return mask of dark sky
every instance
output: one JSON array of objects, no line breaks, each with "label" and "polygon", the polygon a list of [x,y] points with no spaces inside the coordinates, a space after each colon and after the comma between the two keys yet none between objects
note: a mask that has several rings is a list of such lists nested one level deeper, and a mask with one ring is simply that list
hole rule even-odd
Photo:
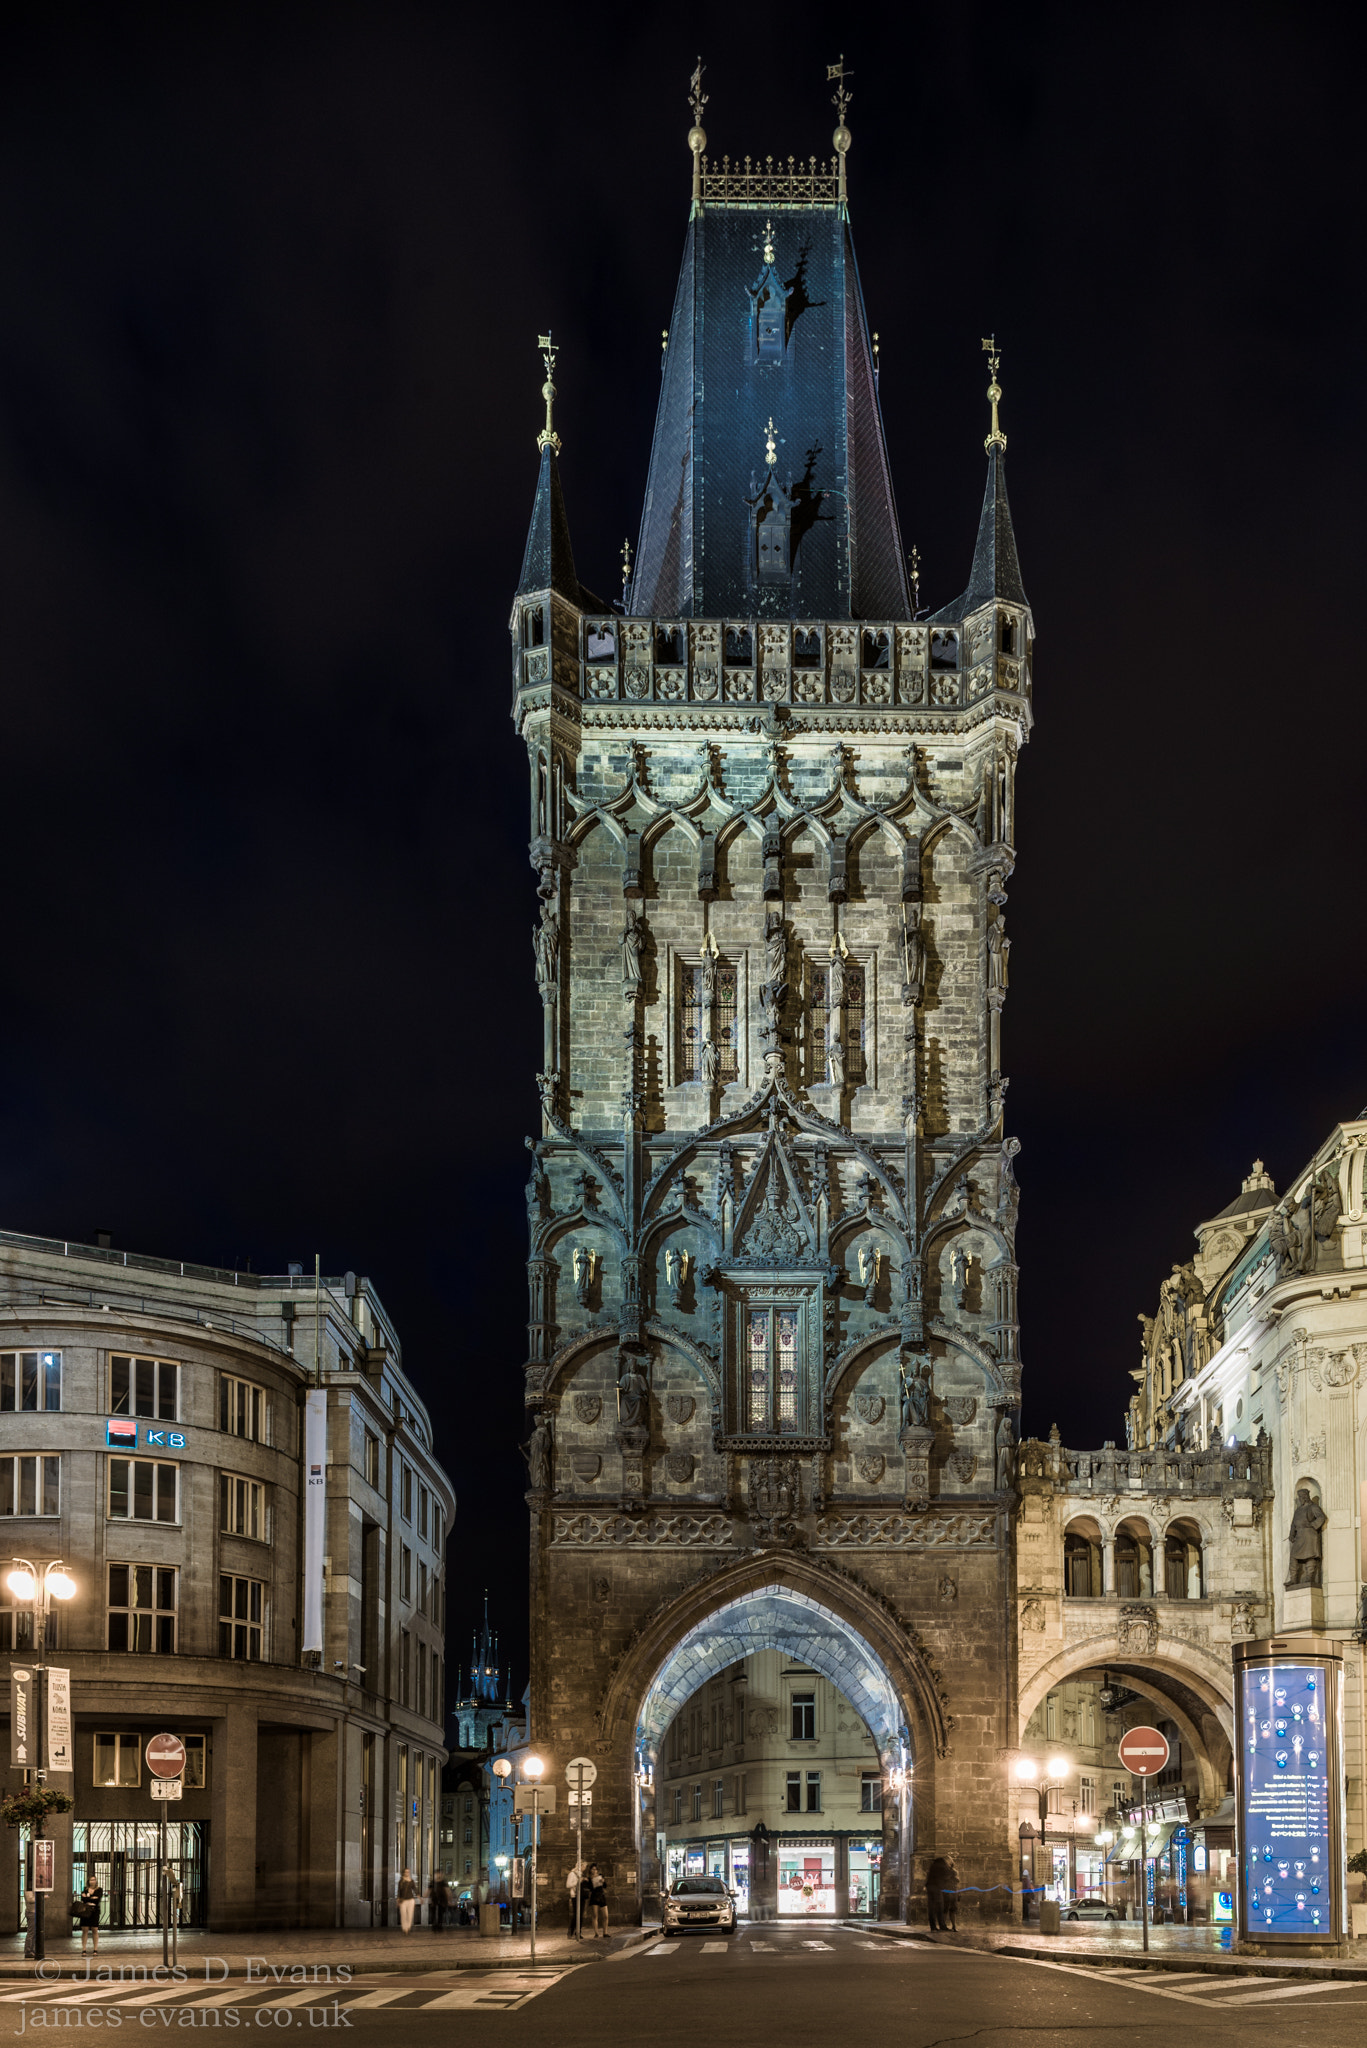
[{"label": "dark sky", "polygon": [[823,67],[841,48],[855,73],[850,197],[903,524],[937,605],[965,584],[984,472],[983,333],[1000,338],[1013,512],[1038,634],[1035,735],[1021,767],[1005,1056],[1020,1183],[1025,1426],[1086,1444],[1120,1433],[1139,1311],[1260,1153],[1281,1186],[1337,1119],[1362,1108],[1363,756],[1361,117],[1344,7],[977,7],[828,10],[669,10],[274,5],[14,9],[0,51],[0,618],[7,815],[0,1074],[0,1221],[8,1227],[278,1272],[291,1258],[370,1273],[396,1320],[459,1491],[450,1606],[457,1657],[485,1584],[524,1674],[520,1365],[525,1353],[525,1174],[540,1026],[531,968],[524,759],[511,733],[506,626],[535,479],[540,327],[557,331],[565,484],[581,576],[610,591],[622,535],[635,532],[688,199],[686,79],[702,48],[713,153],[827,154],[833,121]]}]

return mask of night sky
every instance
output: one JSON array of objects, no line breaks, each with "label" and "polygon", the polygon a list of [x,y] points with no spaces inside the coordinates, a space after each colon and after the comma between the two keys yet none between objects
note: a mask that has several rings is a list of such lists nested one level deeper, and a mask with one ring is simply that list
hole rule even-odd
[{"label": "night sky", "polygon": [[1025,1426],[1081,1445],[1122,1434],[1141,1309],[1260,1154],[1281,1187],[1338,1119],[1362,1109],[1363,755],[1361,96],[1340,7],[985,7],[819,10],[472,9],[387,4],[14,10],[0,47],[0,614],[6,791],[0,1224],[267,1272],[294,1260],[370,1274],[395,1320],[461,1498],[451,1550],[452,1658],[463,1658],[484,1587],[525,1682],[524,1186],[541,1026],[532,970],[525,759],[510,724],[507,620],[536,477],[540,328],[556,331],[565,488],[580,575],[610,594],[623,535],[635,536],[689,195],[687,76],[702,49],[711,153],[830,153],[828,63],[843,50],[854,77],[850,198],[906,546],[919,544],[931,606],[965,586],[984,477],[984,333],[999,337],[1015,531],[1038,630],[1035,733],[1021,767],[1004,1056],[1019,1157]]}]

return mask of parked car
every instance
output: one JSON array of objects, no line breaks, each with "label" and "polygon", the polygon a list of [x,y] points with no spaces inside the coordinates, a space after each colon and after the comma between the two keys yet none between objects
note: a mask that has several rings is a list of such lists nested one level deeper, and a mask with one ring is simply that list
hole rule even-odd
[{"label": "parked car", "polygon": [[680,1933],[693,1930],[734,1932],[737,1924],[736,1901],[719,1876],[689,1876],[675,1879],[663,1901],[663,1925],[666,1933]]},{"label": "parked car", "polygon": [[1088,1919],[1097,1919],[1116,1922],[1120,1917],[1120,1908],[1102,1897],[1091,1895],[1084,1895],[1073,1899],[1065,1908],[1063,1916],[1066,1920],[1077,1921]]}]

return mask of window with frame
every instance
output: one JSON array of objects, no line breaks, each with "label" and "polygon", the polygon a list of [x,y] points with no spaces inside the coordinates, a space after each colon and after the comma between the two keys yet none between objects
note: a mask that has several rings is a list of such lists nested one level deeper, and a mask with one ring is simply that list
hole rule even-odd
[{"label": "window with frame", "polygon": [[264,1656],[264,1614],[265,1594],[264,1581],[230,1574],[220,1574],[219,1619],[219,1655],[237,1660],[262,1661]]},{"label": "window with frame", "polygon": [[175,1524],[179,1519],[178,1492],[179,1465],[171,1462],[111,1457],[108,1461],[108,1515],[110,1519],[125,1519]]},{"label": "window with frame", "polygon": [[411,1643],[411,1636],[409,1630],[402,1630],[400,1652],[400,1705],[407,1707],[410,1703]]},{"label": "window with frame", "polygon": [[802,1805],[802,1774],[798,1772],[786,1773],[786,1811],[791,1812],[800,1812]]},{"label": "window with frame", "polygon": [[422,1539],[426,1540],[428,1534],[429,1518],[429,1491],[426,1485],[420,1481],[418,1489],[418,1533]]},{"label": "window with frame", "polygon": [[[679,1083],[703,1081],[703,1048],[706,1041],[706,1008],[704,996],[704,966],[684,963],[680,971],[680,1022],[678,1078]],[[717,1084],[724,1086],[739,1079],[737,1014],[738,1004],[738,970],[734,965],[716,964],[713,969],[711,1037],[717,1056]]]},{"label": "window with frame", "polygon": [[676,1788],[673,1797],[673,1818],[676,1825],[681,1824],[683,1817],[683,1788]]},{"label": "window with frame", "polygon": [[693,1786],[692,1809],[692,1817],[696,1822],[702,1819],[703,1788],[700,1782]]},{"label": "window with frame", "polygon": [[95,1788],[137,1788],[141,1782],[141,1738],[135,1733],[95,1732],[93,1739],[93,1784]]},{"label": "window with frame", "polygon": [[417,1602],[418,1610],[425,1615],[428,1613],[429,1587],[429,1579],[428,1568],[425,1562],[420,1560],[418,1567],[418,1598]]},{"label": "window with frame", "polygon": [[734,1812],[738,1815],[744,1815],[747,1811],[747,1774],[738,1774],[733,1781]]},{"label": "window with frame", "polygon": [[366,1482],[378,1491],[380,1487],[380,1445],[378,1436],[368,1429],[364,1431],[363,1471]]},{"label": "window with frame", "polygon": [[190,1734],[181,1737],[186,1751],[186,1763],[182,1774],[184,1786],[187,1790],[207,1788],[207,1737],[203,1734]]},{"label": "window with frame", "polygon": [[816,1735],[815,1692],[794,1692],[791,1696],[791,1739],[795,1741],[815,1741]]},{"label": "window with frame", "polygon": [[[0,1653],[31,1652],[33,1645],[32,1608],[30,1603],[19,1603],[4,1581],[0,1579]],[[50,1615],[48,1627],[51,1633],[52,1619]]]},{"label": "window with frame", "polygon": [[882,1782],[880,1774],[875,1772],[862,1772],[861,1777],[861,1787],[860,1810],[867,1813],[880,1813],[882,1809]]},{"label": "window with frame", "polygon": [[411,1602],[412,1594],[412,1550],[406,1545],[402,1545],[400,1556],[400,1597],[405,1602]]},{"label": "window with frame", "polygon": [[176,1362],[121,1354],[111,1354],[109,1362],[109,1413],[116,1415],[127,1415],[170,1421],[178,1419],[178,1367]]},{"label": "window with frame", "polygon": [[424,1718],[427,1714],[427,1678],[428,1672],[426,1652],[420,1639],[416,1647],[416,1673],[417,1685],[416,1710]]},{"label": "window with frame", "polygon": [[176,1567],[110,1563],[107,1567],[107,1647],[112,1652],[171,1655],[177,1651],[178,1576]]},{"label": "window with frame", "polygon": [[[867,1081],[866,1036],[866,982],[864,966],[847,957],[843,963],[844,995],[837,1026],[844,1058],[844,1079],[847,1086],[863,1085]],[[808,1081],[818,1085],[831,1079],[829,1053],[832,1019],[830,1000],[831,968],[814,964],[809,968],[808,1037]]]},{"label": "window with frame", "polygon": [[821,1812],[821,1773],[809,1771],[806,1775],[806,1811],[811,1812]]},{"label": "window with frame", "polygon": [[1097,1810],[1097,1782],[1095,1777],[1089,1774],[1079,1774],[1079,1813],[1096,1816]]},{"label": "window with frame", "polygon": [[0,1456],[0,1517],[55,1517],[61,1513],[60,1457],[41,1455]]},{"label": "window with frame", "polygon": [[266,1390],[253,1383],[224,1373],[220,1378],[219,1401],[219,1425],[221,1430],[250,1441],[265,1443],[269,1441],[269,1406]]},{"label": "window with frame", "polygon": [[724,1782],[721,1778],[713,1781],[712,1818],[723,1818],[725,1809],[724,1802]]},{"label": "window with frame", "polygon": [[406,1462],[402,1464],[401,1481],[401,1514],[403,1519],[411,1523],[413,1519],[413,1470]]},{"label": "window with frame", "polygon": [[265,1485],[244,1476],[224,1472],[219,1474],[220,1494],[220,1532],[269,1542],[269,1524]]},{"label": "window with frame", "polygon": [[61,1408],[62,1354],[57,1351],[15,1351],[0,1353],[0,1411],[56,1412]]},{"label": "window with frame", "polygon": [[799,1370],[802,1310],[797,1304],[746,1308],[745,1317],[746,1358],[745,1427],[749,1433],[780,1435],[800,1433]]}]

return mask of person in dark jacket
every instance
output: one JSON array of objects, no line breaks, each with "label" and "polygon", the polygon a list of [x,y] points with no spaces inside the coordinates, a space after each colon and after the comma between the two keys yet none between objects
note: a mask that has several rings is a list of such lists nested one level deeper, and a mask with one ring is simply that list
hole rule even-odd
[{"label": "person in dark jacket", "polygon": [[951,1859],[946,1859],[946,1874],[944,1884],[942,1912],[942,1919],[947,1925],[948,1931],[957,1931],[957,1893],[959,1886],[959,1874]]},{"label": "person in dark jacket", "polygon": [[444,1873],[435,1873],[429,1887],[429,1923],[435,1932],[446,1927],[450,1904],[449,1890]]},{"label": "person in dark jacket", "polygon": [[925,1879],[929,1922],[931,1931],[947,1931],[945,1919],[945,1892],[950,1882],[955,1881],[951,1865],[945,1858],[937,1856],[930,1865]]},{"label": "person in dark jacket", "polygon": [[103,1891],[98,1882],[92,1879],[78,1898],[76,1904],[76,1916],[81,1929],[82,1953],[86,1952],[87,1936],[92,1937],[94,1953],[99,1953],[99,1931]]}]

